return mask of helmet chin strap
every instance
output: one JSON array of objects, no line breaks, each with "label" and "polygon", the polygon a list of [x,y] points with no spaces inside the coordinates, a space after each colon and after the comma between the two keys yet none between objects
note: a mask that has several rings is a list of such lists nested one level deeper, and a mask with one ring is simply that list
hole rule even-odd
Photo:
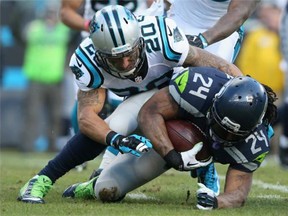
[{"label": "helmet chin strap", "polygon": [[119,73],[125,77],[128,77],[133,74],[136,69],[136,67],[134,68],[129,71],[124,73]]}]

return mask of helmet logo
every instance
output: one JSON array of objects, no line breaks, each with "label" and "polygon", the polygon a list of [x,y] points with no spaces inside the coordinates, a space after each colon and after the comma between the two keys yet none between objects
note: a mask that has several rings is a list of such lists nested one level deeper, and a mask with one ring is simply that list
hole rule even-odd
[{"label": "helmet logo", "polygon": [[252,95],[248,95],[246,98],[247,102],[249,102],[249,103],[253,102],[254,97]]},{"label": "helmet logo", "polygon": [[241,126],[240,125],[240,124],[235,123],[231,121],[228,117],[224,117],[221,122],[222,125],[227,127],[228,129],[232,130],[232,131],[237,133],[239,130]]},{"label": "helmet logo", "polygon": [[99,29],[100,29],[100,27],[98,23],[94,21],[94,17],[90,23],[90,27],[89,25],[90,31],[91,34],[95,32]]}]

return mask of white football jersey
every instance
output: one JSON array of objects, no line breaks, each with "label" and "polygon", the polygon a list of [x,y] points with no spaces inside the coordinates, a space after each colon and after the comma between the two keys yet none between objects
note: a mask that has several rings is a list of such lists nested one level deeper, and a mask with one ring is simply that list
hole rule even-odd
[{"label": "white football jersey", "polygon": [[146,68],[145,73],[143,73],[134,79],[123,79],[115,77],[108,73],[95,62],[95,51],[96,51],[90,38],[87,38],[81,43],[72,56],[69,65],[75,76],[75,80],[79,88],[83,91],[88,91],[92,89],[96,89],[102,87],[110,90],[119,96],[129,96],[156,88],[161,88],[164,86],[168,85],[172,72],[173,67],[181,66],[187,57],[189,49],[189,44],[183,32],[178,28],[173,20],[164,17],[146,16],[139,16],[138,21],[140,25],[142,36],[145,42],[145,46],[146,60],[142,66]]},{"label": "white football jersey", "polygon": [[189,23],[193,22],[193,26],[197,28],[204,29],[210,28],[212,26],[224,15],[227,13],[227,10],[231,0],[174,0],[173,2],[170,10],[168,16],[178,15],[184,22]]},{"label": "white football jersey", "polygon": [[[84,11],[83,17],[87,20],[91,20],[96,12],[106,6],[111,5],[121,5],[127,8],[136,15],[143,15],[143,13],[147,8],[147,4],[146,0],[124,0],[126,1],[120,0],[96,0],[98,1],[92,0],[85,0]],[[89,33],[85,31],[82,31],[81,34],[83,38],[89,36]]]}]

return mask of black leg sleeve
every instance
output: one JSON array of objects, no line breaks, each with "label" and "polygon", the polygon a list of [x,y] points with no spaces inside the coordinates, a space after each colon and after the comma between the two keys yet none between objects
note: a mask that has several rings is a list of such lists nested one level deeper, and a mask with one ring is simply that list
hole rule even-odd
[{"label": "black leg sleeve", "polygon": [[69,171],[76,166],[93,159],[99,155],[107,146],[97,143],[86,136],[79,132],[69,140],[65,146],[59,153],[56,157],[49,161],[47,165],[40,171],[38,175],[46,175],[52,180],[53,184],[57,179],[61,177]]}]

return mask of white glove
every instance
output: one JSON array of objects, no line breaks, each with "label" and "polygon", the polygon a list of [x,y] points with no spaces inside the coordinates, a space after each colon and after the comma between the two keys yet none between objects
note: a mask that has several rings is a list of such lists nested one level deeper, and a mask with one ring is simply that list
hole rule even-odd
[{"label": "white glove", "polygon": [[210,210],[214,209],[218,207],[218,202],[215,194],[211,189],[207,188],[204,184],[200,183],[198,183],[199,188],[200,187],[197,191],[197,203],[196,207],[201,210]]},{"label": "white glove", "polygon": [[191,149],[187,151],[183,152],[180,153],[183,161],[183,171],[189,171],[200,167],[204,167],[208,165],[212,162],[212,157],[210,157],[207,161],[203,162],[197,160],[196,158],[196,154],[201,150],[203,146],[203,142],[199,142]]}]

